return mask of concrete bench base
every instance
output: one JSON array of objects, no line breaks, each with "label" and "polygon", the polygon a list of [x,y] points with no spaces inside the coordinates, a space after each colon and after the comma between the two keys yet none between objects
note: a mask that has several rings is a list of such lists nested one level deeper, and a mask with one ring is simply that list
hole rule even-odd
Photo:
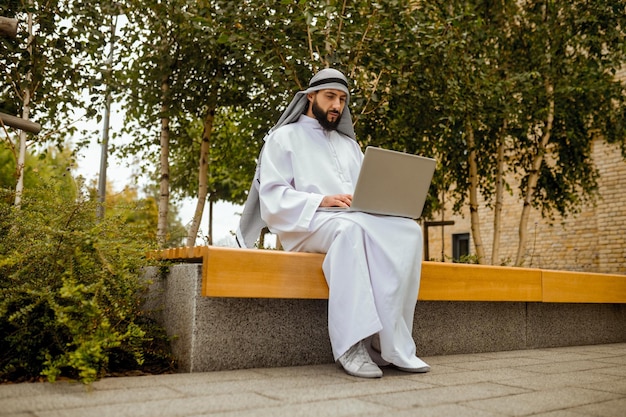
[{"label": "concrete bench base", "polygon": [[[178,264],[169,267],[168,272],[162,275],[158,268],[149,268],[145,277],[153,282],[145,306],[164,327],[171,337],[174,355],[179,359],[179,372],[198,372],[259,367],[277,367],[329,363],[333,361],[327,330],[327,299],[233,298],[209,297],[202,296],[202,264]],[[626,342],[626,304],[603,304],[532,302],[440,301],[418,301],[413,334],[420,356],[486,352],[551,347]]]}]

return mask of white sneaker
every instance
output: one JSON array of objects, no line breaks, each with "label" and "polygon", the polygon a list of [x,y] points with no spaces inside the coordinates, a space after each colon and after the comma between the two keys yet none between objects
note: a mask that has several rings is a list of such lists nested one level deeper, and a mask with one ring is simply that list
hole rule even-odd
[{"label": "white sneaker", "polygon": [[428,373],[431,369],[432,368],[428,365],[425,366],[416,368],[409,368],[397,366],[396,365],[396,369],[397,369],[404,372],[415,373]]},{"label": "white sneaker", "polygon": [[426,363],[420,359],[416,357],[416,358],[418,362],[418,366],[414,367],[403,367],[395,365],[395,367],[399,370],[406,372],[415,373],[426,373],[430,371],[431,367]]},{"label": "white sneaker", "polygon": [[[395,365],[396,369],[406,372],[415,373],[426,373],[431,370],[430,366],[420,359],[416,358],[419,362],[419,365],[416,367],[403,367]],[[372,349],[379,354],[381,352],[380,343],[380,338],[378,333],[372,337],[371,342]],[[389,364],[389,362],[386,363]]]},{"label": "white sneaker", "polygon": [[369,355],[365,346],[362,341],[361,341],[349,348],[338,360],[345,372],[352,376],[366,378],[379,378],[383,376],[381,369],[374,363]]}]

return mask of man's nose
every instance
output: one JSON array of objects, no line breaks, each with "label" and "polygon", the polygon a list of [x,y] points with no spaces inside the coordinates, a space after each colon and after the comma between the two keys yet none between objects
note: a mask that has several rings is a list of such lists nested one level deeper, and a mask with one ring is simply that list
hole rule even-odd
[{"label": "man's nose", "polygon": [[341,99],[339,98],[334,98],[331,103],[331,107],[336,110],[340,110],[341,108]]}]

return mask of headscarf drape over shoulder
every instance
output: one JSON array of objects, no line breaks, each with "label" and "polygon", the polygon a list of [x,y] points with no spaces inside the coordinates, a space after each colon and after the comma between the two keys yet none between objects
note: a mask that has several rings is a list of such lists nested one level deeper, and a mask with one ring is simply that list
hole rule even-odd
[{"label": "headscarf drape over shoulder", "polygon": [[[304,112],[308,104],[307,94],[326,89],[334,89],[342,91],[347,94],[346,104],[337,131],[353,139],[355,136],[352,119],[349,109],[349,103],[350,95],[347,78],[340,71],[330,68],[319,71],[310,81],[307,90],[297,92],[292,100],[275,125],[270,130],[263,140],[280,127],[297,121]],[[263,151],[261,148],[253,181],[251,185],[241,218],[236,238],[239,247],[254,248],[262,230],[266,225],[263,221],[260,214],[260,204],[258,192],[261,156]]]}]

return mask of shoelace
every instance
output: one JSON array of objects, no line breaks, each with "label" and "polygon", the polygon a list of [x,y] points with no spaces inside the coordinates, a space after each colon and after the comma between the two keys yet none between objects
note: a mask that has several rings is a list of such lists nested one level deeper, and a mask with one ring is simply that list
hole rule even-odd
[{"label": "shoelace", "polygon": [[348,351],[347,356],[348,361],[353,362],[356,358],[362,363],[366,363],[371,364],[373,363],[371,359],[367,353],[367,351],[362,341],[361,341]]}]

